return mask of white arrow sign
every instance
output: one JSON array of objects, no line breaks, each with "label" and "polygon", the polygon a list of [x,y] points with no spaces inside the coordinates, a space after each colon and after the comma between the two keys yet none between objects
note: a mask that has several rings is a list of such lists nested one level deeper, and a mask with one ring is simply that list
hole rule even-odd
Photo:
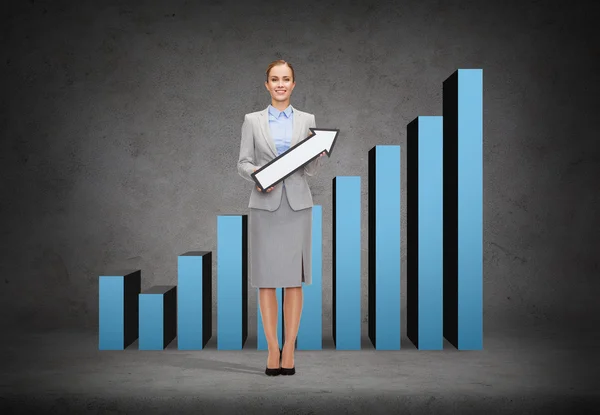
[{"label": "white arrow sign", "polygon": [[302,167],[318,157],[324,150],[330,158],[338,134],[340,129],[325,129],[309,128],[312,134],[291,148],[281,155],[272,160],[267,164],[254,172],[251,176],[263,192],[289,176]]}]

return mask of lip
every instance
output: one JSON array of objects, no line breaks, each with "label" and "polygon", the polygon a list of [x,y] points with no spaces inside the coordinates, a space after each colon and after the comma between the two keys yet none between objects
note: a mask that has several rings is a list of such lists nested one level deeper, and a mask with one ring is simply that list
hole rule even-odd
[{"label": "lip", "polygon": [[276,90],[276,92],[284,92],[285,94],[286,90]]}]

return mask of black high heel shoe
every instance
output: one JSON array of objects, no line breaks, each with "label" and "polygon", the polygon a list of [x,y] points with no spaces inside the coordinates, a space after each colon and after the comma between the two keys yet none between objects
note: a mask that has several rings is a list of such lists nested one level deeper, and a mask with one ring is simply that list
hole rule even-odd
[{"label": "black high heel shoe", "polygon": [[[282,367],[280,368],[281,370],[280,374],[282,375],[286,375],[290,376],[295,374],[295,366],[291,368],[284,368]],[[281,352],[280,359],[282,356],[282,350]]]},{"label": "black high heel shoe", "polygon": [[[269,376],[275,376],[280,375],[282,371],[281,367],[277,368],[268,368],[268,366],[267,365],[265,372],[266,375]],[[281,355],[282,353],[280,349],[280,357],[279,361],[281,362]]]}]

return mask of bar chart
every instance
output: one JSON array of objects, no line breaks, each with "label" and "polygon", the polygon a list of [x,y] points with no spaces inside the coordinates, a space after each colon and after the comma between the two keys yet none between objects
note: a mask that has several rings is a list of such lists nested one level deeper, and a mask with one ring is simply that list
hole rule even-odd
[{"label": "bar chart", "polygon": [[408,244],[407,309],[407,337],[421,350],[440,350],[443,345],[443,282],[442,278],[443,252],[442,240],[443,234],[443,212],[442,133],[443,123],[442,117],[430,116],[421,116],[407,125],[408,173],[407,240]]},{"label": "bar chart", "polygon": [[361,346],[361,226],[361,182],[359,176],[349,176],[333,178],[333,256],[332,279],[332,329],[333,339],[337,349],[348,350],[358,350]]},{"label": "bar chart", "polygon": [[[479,69],[458,69],[442,82],[442,115],[419,115],[406,125],[406,145],[375,145],[368,151],[367,204],[363,206],[361,186],[363,178],[355,175],[335,176],[331,182],[331,275],[323,275],[323,207],[315,204],[312,209],[312,284],[303,286],[303,306],[296,346],[298,350],[321,350],[323,346],[323,281],[331,277],[331,333],[336,350],[361,350],[363,280],[366,287],[368,337],[376,350],[401,350],[401,281],[406,280],[406,336],[420,350],[444,350],[444,338],[457,350],[482,350],[483,343],[483,71]],[[216,215],[216,251],[199,250],[182,253],[177,259],[177,284],[153,286],[141,291],[142,270],[127,270],[99,275],[99,350],[125,350],[138,339],[139,350],[162,350],[175,340],[178,350],[203,350],[215,331],[217,350],[244,350],[247,346],[249,274],[248,215],[242,214]],[[401,214],[402,174],[406,174],[406,230],[407,239],[406,276],[401,273]],[[267,350],[257,289],[256,350]],[[279,345],[284,343],[284,289],[277,289]],[[368,252],[367,274],[363,276],[361,258],[364,246]],[[367,234],[363,236],[361,219],[366,206],[368,214]],[[212,324],[214,304],[216,308],[216,328]],[[406,166],[400,165],[403,153],[406,157]],[[218,275],[211,275],[214,261]],[[212,297],[216,283],[216,298]]]},{"label": "bar chart", "polygon": [[312,231],[312,284],[303,287],[303,309],[298,334],[296,341],[298,350],[322,350],[322,285],[323,280],[322,263],[322,218],[323,220],[322,206],[316,204],[312,209],[313,220]]},{"label": "bar chart", "polygon": [[377,350],[400,350],[401,329],[400,316],[400,284],[401,270],[400,247],[401,234],[400,221],[401,208],[400,204],[401,182],[400,161],[401,151],[400,146],[375,146],[369,152],[368,166],[369,170],[368,185],[368,247],[368,336]]},{"label": "bar chart", "polygon": [[457,70],[443,84],[443,127],[444,145],[443,156],[444,226],[443,247],[444,337],[459,350],[480,350],[483,346],[483,274],[483,179],[483,90],[482,86],[483,78],[482,70],[477,69]]},{"label": "bar chart", "polygon": [[134,342],[139,337],[139,295],[141,291],[141,270],[135,271],[126,271],[113,273],[109,275],[99,276],[99,350],[123,350]]},{"label": "bar chart", "polygon": [[[296,348],[299,350],[322,350],[322,344],[322,224],[322,206],[318,205],[314,205],[312,209],[312,285],[303,285],[303,309],[301,319],[301,324],[298,331],[298,336],[296,340]],[[276,294],[278,306],[278,321],[277,328],[278,340],[280,345],[284,343],[284,315],[283,311],[284,297],[283,289],[277,289]],[[257,350],[268,350],[267,344],[261,317],[257,319]],[[260,298],[257,299],[257,315],[260,317]]]},{"label": "bar chart", "polygon": [[176,298],[177,286],[154,286],[139,294],[139,350],[162,350],[175,338],[176,330]]},{"label": "bar chart", "polygon": [[198,350],[204,348],[212,335],[212,251],[190,251],[178,256],[178,284],[177,309],[178,319],[177,332],[178,346],[179,350]]},{"label": "bar chart", "polygon": [[217,315],[217,349],[222,350],[241,350],[247,338],[248,320],[248,308],[247,304],[248,292],[248,215],[219,215],[217,219]]}]

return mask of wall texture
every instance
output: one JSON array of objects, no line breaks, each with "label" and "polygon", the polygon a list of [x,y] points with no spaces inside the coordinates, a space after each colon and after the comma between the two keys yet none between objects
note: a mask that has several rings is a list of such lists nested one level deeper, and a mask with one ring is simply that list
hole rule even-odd
[{"label": "wall texture", "polygon": [[[316,115],[317,127],[341,129],[334,154],[311,181],[315,203],[323,205],[324,331],[331,331],[332,212],[332,178],[339,175],[363,176],[363,322],[367,317],[367,151],[376,144],[406,144],[406,125],[418,115],[442,115],[442,82],[458,68],[484,68],[484,323],[486,332],[547,326],[564,335],[599,326],[599,221],[598,217],[600,162],[596,117],[599,109],[598,59],[593,60],[593,9],[584,9],[575,2],[460,2],[412,1],[295,2],[181,1],[159,2],[121,1],[31,1],[6,2],[2,19],[0,182],[1,203],[0,324],[8,328],[33,329],[97,327],[98,275],[115,268],[141,268],[143,289],[155,284],[176,284],[177,255],[190,250],[216,250],[216,214],[246,213],[251,186],[236,171],[243,114],[265,108],[271,102],[263,84],[266,65],[280,57],[294,63],[298,80],[291,104]],[[402,236],[402,332],[406,332],[406,156],[403,152]],[[256,292],[250,288],[250,333],[256,332]]]}]

